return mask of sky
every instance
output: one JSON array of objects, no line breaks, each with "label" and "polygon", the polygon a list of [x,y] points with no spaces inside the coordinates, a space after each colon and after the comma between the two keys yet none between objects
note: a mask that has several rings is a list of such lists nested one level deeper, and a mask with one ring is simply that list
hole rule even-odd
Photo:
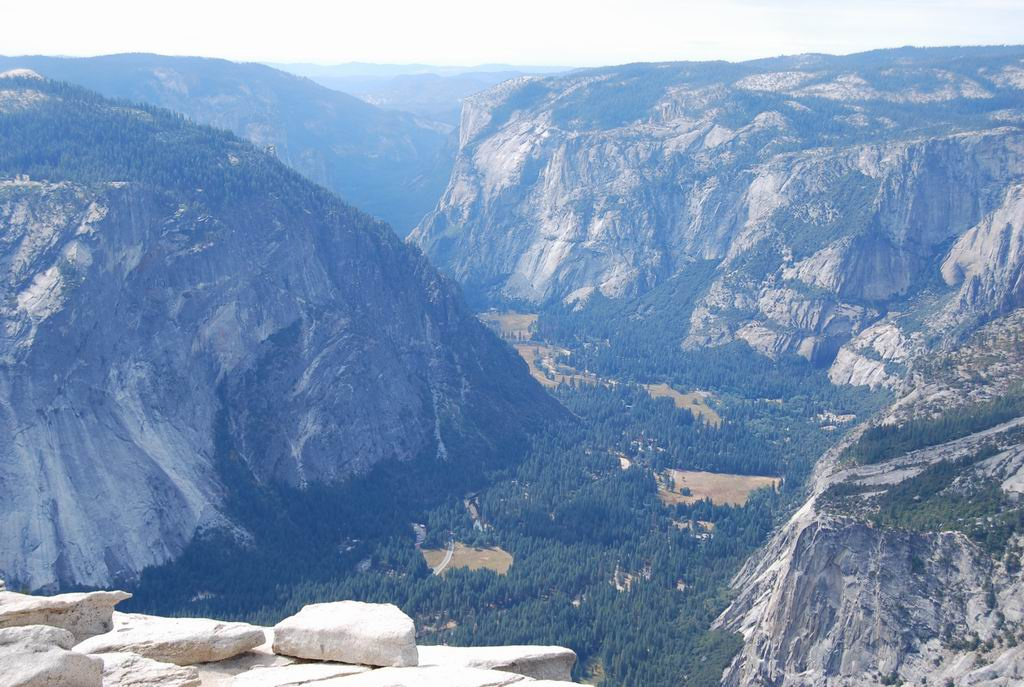
[{"label": "sky", "polygon": [[737,60],[807,52],[847,53],[882,47],[1024,43],[1024,0],[634,0],[614,2],[606,0],[358,0],[244,0],[62,0],[0,0],[0,54],[92,55],[134,51],[217,57],[246,61],[334,64],[354,61],[448,65],[506,64],[592,66],[642,61],[726,59]]}]

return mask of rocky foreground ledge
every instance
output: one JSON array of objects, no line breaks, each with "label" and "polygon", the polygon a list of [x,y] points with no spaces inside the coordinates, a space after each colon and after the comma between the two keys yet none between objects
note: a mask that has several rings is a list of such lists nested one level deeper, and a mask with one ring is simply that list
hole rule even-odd
[{"label": "rocky foreground ledge", "polygon": [[393,605],[345,601],[310,605],[271,628],[199,618],[171,618],[115,612],[114,606],[131,595],[124,592],[97,592],[40,597],[4,591],[0,580],[0,686],[9,687],[499,687],[521,684],[525,687],[569,687],[576,654],[568,648],[545,646],[464,647],[416,646],[414,621]]}]

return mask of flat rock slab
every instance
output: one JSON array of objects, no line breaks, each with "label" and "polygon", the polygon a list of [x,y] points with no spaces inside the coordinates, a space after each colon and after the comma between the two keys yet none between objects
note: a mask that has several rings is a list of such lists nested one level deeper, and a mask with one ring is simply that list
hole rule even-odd
[{"label": "flat rock slab", "polygon": [[93,637],[77,645],[75,649],[80,652],[90,654],[129,652],[151,659],[181,666],[225,660],[249,651],[264,643],[266,638],[262,629],[253,625],[196,618],[165,618],[136,614],[114,613],[114,630],[105,634]]},{"label": "flat rock slab", "polygon": [[318,687],[327,679],[356,675],[372,670],[365,666],[350,665],[339,663],[296,663],[285,666],[256,668],[236,676],[230,683],[231,687],[300,687],[314,684]]},{"label": "flat rock slab", "polygon": [[496,671],[473,668],[431,666],[421,667],[381,668],[350,677],[334,678],[314,683],[315,687],[504,687],[509,684],[524,687],[533,687],[534,682],[523,676],[501,671]]},{"label": "flat rock slab", "polygon": [[0,628],[34,625],[49,625],[69,630],[79,642],[90,637],[108,632],[112,629],[112,615],[116,604],[131,597],[129,593],[121,591],[104,591],[62,594],[53,596],[36,596],[0,591]]},{"label": "flat rock slab", "polygon": [[425,646],[418,647],[420,666],[460,666],[505,671],[540,680],[571,681],[571,673],[577,659],[575,652],[567,648],[555,646],[526,646],[469,647]]},{"label": "flat rock slab", "polygon": [[[294,663],[298,660],[291,657],[275,655],[272,650],[272,642],[269,640],[263,644],[249,651],[229,659],[213,663],[203,663],[195,666],[199,672],[203,687],[230,687],[235,677],[256,668],[288,666]],[[268,636],[272,636],[272,630],[268,628],[262,628]]]},{"label": "flat rock slab", "polygon": [[103,687],[200,687],[201,683],[198,671],[191,667],[184,667],[157,661],[130,653],[120,652],[98,655],[103,662]]},{"label": "flat rock slab", "polygon": [[45,650],[55,647],[66,650],[71,650],[76,642],[73,635],[68,630],[47,625],[34,625],[0,629],[0,647],[8,647],[17,646],[24,648]]},{"label": "flat rock slab", "polygon": [[0,629],[0,684],[4,687],[102,687],[102,662],[98,659],[68,650],[74,642],[74,636],[67,630],[50,626],[36,625]]},{"label": "flat rock slab", "polygon": [[415,628],[412,619],[392,604],[373,604],[351,601],[329,603],[306,605],[299,613],[284,620],[275,626],[273,648],[275,653],[307,659],[377,666],[405,667],[418,665],[418,656],[415,641]]}]

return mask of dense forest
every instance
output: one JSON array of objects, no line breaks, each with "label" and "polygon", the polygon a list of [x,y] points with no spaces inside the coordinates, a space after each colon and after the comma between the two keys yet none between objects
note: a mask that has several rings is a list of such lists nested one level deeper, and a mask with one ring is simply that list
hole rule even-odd
[{"label": "dense forest", "polygon": [[862,463],[875,464],[920,449],[941,444],[991,428],[1024,414],[1024,393],[1017,387],[996,398],[979,404],[970,404],[950,409],[933,416],[912,419],[900,424],[874,426],[865,431],[854,445],[849,447],[845,454]]},{"label": "dense forest", "polygon": [[[558,342],[571,348],[574,365],[583,357],[615,383],[563,384],[553,392],[569,413],[535,434],[523,457],[511,446],[506,461],[472,471],[427,457],[410,463],[385,465],[343,486],[269,496],[257,488],[236,500],[235,508],[252,527],[257,546],[220,537],[197,541],[177,563],[145,572],[131,605],[140,610],[237,618],[269,624],[309,602],[346,598],[394,602],[416,618],[423,643],[475,644],[550,643],[572,647],[580,656],[576,677],[599,679],[607,686],[713,685],[740,644],[739,637],[709,629],[729,600],[728,581],[744,560],[800,500],[803,482],[815,458],[834,441],[839,430],[822,417],[870,413],[879,398],[822,382],[823,372],[797,359],[772,364],[737,346],[717,355],[680,357],[668,339],[649,343],[656,354],[635,360],[635,368],[612,367],[587,353],[596,337],[584,328]],[[755,491],[743,506],[717,505],[708,499],[669,504],[659,499],[659,476],[668,468],[780,477],[781,489]],[[514,558],[508,573],[452,568],[435,577],[418,548],[442,549],[454,541],[472,547],[499,547]],[[652,398],[640,384],[667,380],[685,390],[703,384],[722,423],[708,424],[666,398]],[[539,331],[564,332],[571,326],[562,310],[541,315]],[[426,528],[418,543],[413,523]],[[766,387],[779,397],[762,397]]]}]

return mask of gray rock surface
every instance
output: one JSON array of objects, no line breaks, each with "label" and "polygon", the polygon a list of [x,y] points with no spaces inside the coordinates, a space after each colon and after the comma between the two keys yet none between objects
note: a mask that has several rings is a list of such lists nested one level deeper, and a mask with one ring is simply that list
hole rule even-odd
[{"label": "gray rock surface", "polygon": [[85,654],[100,654],[120,652],[133,653],[153,660],[182,666],[226,660],[249,651],[263,644],[266,640],[263,629],[252,625],[198,618],[166,618],[137,614],[114,613],[114,630],[103,635],[98,635],[76,645],[75,650]]},{"label": "gray rock surface", "polygon": [[69,650],[74,642],[73,636],[66,630],[49,626],[34,625],[0,629],[0,685],[7,687],[101,687],[103,663],[98,659]]},{"label": "gray rock surface", "polygon": [[949,252],[941,268],[943,278],[949,286],[959,286],[959,298],[947,306],[946,318],[958,324],[971,323],[984,318],[993,311],[1007,311],[1024,304],[1024,210],[1024,185],[1015,185],[1008,188],[1001,204],[958,239]]},{"label": "gray rock surface", "polygon": [[353,676],[329,679],[315,684],[319,687],[502,687],[515,684],[530,685],[535,684],[526,677],[505,672],[463,667],[386,667]]},{"label": "gray rock surface", "polygon": [[231,687],[299,687],[303,685],[318,684],[329,679],[359,674],[369,671],[370,667],[333,663],[297,663],[285,666],[255,668],[235,676],[230,683]]},{"label": "gray rock surface", "polygon": [[555,646],[509,646],[475,647],[419,646],[419,666],[460,666],[505,671],[540,680],[571,681],[571,670],[576,662],[576,653],[569,649]]},{"label": "gray rock surface", "polygon": [[962,676],[955,679],[955,684],[965,687],[1013,687],[1024,683],[1024,647],[1015,647],[1004,652],[988,664],[977,668]]},{"label": "gray rock surface", "polygon": [[351,601],[307,605],[295,615],[285,619],[274,627],[273,650],[277,653],[305,659],[336,661],[345,663],[395,667],[416,666],[418,661],[414,621],[392,604],[373,604]]},{"label": "gray rock surface", "polygon": [[129,593],[121,591],[103,591],[63,594],[52,596],[36,596],[0,591],[0,628],[28,625],[49,625],[69,630],[78,642],[109,631],[113,628],[112,617],[115,605],[131,597]]},{"label": "gray rock surface", "polygon": [[198,687],[202,684],[197,669],[190,667],[183,667],[150,659],[131,653],[102,653],[98,656],[103,662],[103,687]]},{"label": "gray rock surface", "polygon": [[[722,678],[726,687],[858,687],[899,683],[910,685],[1018,685],[1022,662],[1015,644],[1024,631],[1024,580],[997,548],[985,549],[968,535],[974,527],[985,524],[968,517],[941,527],[896,527],[872,521],[872,499],[942,461],[955,466],[987,447],[998,447],[998,453],[982,461],[966,463],[948,489],[969,494],[993,486],[1013,499],[1024,482],[1024,418],[1015,418],[986,430],[872,465],[856,465],[840,457],[845,444],[854,440],[867,425],[861,425],[820,459],[810,486],[811,497],[757,554],[751,557],[733,581],[736,599],[717,621],[717,627],[742,634],[745,643]],[[988,324],[954,350],[916,360],[908,375],[914,385],[871,423],[893,423],[999,397],[1024,374],[1024,351],[1017,346],[1023,312],[1017,311]],[[829,488],[841,484],[859,487],[853,495],[837,500]],[[1011,549],[1022,544],[1019,533],[1010,542]]]},{"label": "gray rock surface", "polygon": [[[195,666],[198,670],[204,687],[229,687],[236,677],[255,669],[289,666],[297,661],[290,657],[280,656],[273,653],[270,639],[265,643],[249,651],[231,658],[213,663],[199,664]],[[268,637],[272,635],[272,630],[264,627],[264,632]]]},{"label": "gray rock surface", "polygon": [[[171,618],[114,612],[114,630],[79,643],[69,630],[49,625],[27,625],[0,629],[0,685],[7,687],[287,687],[315,686],[320,687],[405,687],[498,687],[518,683],[552,687],[575,684],[568,680],[577,656],[570,650],[555,646],[457,647],[425,647],[427,665],[418,665],[413,621],[393,605],[344,601],[307,606],[273,630],[200,618]],[[284,648],[294,656],[274,654],[273,647]]]}]

